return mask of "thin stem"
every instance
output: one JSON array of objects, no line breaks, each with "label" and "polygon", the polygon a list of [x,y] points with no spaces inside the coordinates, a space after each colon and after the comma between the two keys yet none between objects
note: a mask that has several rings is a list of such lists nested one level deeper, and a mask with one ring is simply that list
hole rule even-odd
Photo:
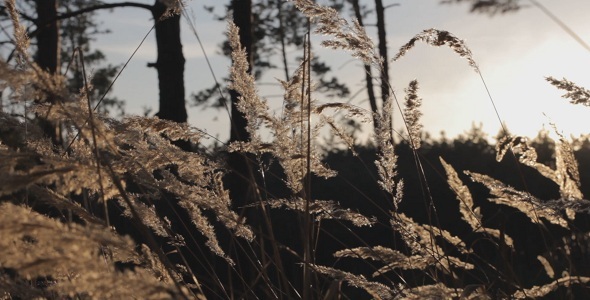
[{"label": "thin stem", "polygon": [[529,0],[530,2],[538,8],[547,16],[553,21],[569,35],[579,44],[583,47],[588,51],[590,52],[590,46],[577,34],[568,26],[560,19],[550,11],[544,6],[537,1],[535,0]]},{"label": "thin stem", "polygon": [[[141,47],[155,27],[155,25],[153,25],[143,38],[120,70],[119,71],[115,77],[111,82],[97,103],[94,108],[94,110],[96,110],[108,93],[114,84],[118,79],[129,63]],[[68,152],[77,138],[78,138],[80,134],[79,131],[69,144],[64,151],[64,153]],[[69,69],[69,64],[68,67]]]},{"label": "thin stem", "polygon": [[289,72],[287,56],[286,52],[285,37],[283,19],[283,12],[282,8],[283,2],[281,1],[277,1],[278,19],[279,23],[278,32],[280,40],[281,47],[281,51],[283,66],[285,74],[285,80],[288,81],[290,80],[290,72]]},{"label": "thin stem", "polygon": [[88,106],[90,126],[92,135],[94,149],[94,153],[95,157],[98,177],[101,194],[100,196],[102,200],[105,217],[106,224],[109,229],[110,227],[110,220],[108,212],[108,206],[106,200],[104,196],[104,188],[102,180],[102,174],[100,166],[101,165],[100,154],[97,143],[96,132],[93,120],[93,112],[90,95],[90,89],[88,83],[85,69],[84,56],[83,51],[78,47],[74,50],[79,53],[79,58],[82,69],[82,74],[84,86],[85,94]]},{"label": "thin stem", "polygon": [[[311,271],[310,264],[312,260],[311,246],[312,228],[310,215],[311,193],[310,189],[311,169],[311,155],[310,151],[311,129],[311,87],[310,83],[311,73],[310,40],[310,29],[311,23],[308,19],[307,26],[308,28],[304,50],[304,58],[303,79],[301,99],[301,111],[302,117],[301,121],[302,135],[302,148],[306,145],[306,151],[305,155],[306,159],[306,176],[302,179],[304,180],[303,195],[305,200],[304,225],[303,239],[304,255],[303,260],[304,264],[303,281],[303,300],[311,299]],[[305,107],[307,110],[306,121],[305,128],[303,125],[303,115]],[[306,136],[306,141],[304,137],[305,129],[307,129]]]}]

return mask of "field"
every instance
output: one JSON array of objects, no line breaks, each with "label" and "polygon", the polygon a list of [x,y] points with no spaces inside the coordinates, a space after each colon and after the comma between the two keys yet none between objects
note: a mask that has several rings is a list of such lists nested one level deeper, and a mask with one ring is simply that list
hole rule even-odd
[{"label": "field", "polygon": [[[302,53],[303,61],[284,83],[283,113],[275,115],[258,93],[236,25],[229,23],[227,33],[232,50],[231,89],[240,95],[238,107],[247,120],[248,140],[211,147],[201,145],[206,133],[187,124],[151,117],[127,116],[119,120],[94,111],[88,95],[93,87],[87,85],[76,95],[66,90],[64,77],[50,74],[36,65],[28,52],[29,42],[12,1],[7,1],[8,12],[14,21],[17,64],[0,61],[0,81],[11,93],[11,101],[27,108],[21,115],[0,111],[0,299],[483,299],[582,299],[590,296],[590,201],[583,198],[590,188],[581,184],[590,180],[590,139],[570,139],[559,133],[558,124],[533,140],[511,134],[504,127],[492,146],[475,127],[465,136],[452,140],[429,139],[422,131],[418,80],[409,83],[402,100],[391,87],[391,95],[376,113],[343,102],[319,103],[315,102],[309,52]],[[296,0],[295,5],[315,25],[312,33],[328,36],[323,46],[344,51],[380,71],[384,63],[361,25],[345,20],[333,9],[305,0]],[[467,44],[450,32],[428,28],[411,39],[392,59],[400,59],[418,43],[450,48],[480,75],[480,71]],[[358,145],[349,130],[333,118],[337,111],[357,123],[374,124],[369,143]],[[546,79],[575,104],[589,105],[590,91],[566,80]],[[57,144],[43,132],[47,124],[59,124],[65,143]],[[393,109],[403,110],[405,134],[392,128]],[[322,140],[329,131],[330,143]]]}]

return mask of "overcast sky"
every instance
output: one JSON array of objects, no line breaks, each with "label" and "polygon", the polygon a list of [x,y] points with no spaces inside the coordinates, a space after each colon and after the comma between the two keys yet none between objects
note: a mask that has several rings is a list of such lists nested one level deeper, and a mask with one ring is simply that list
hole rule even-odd
[{"label": "overcast sky", "polygon": [[[586,50],[538,8],[532,5],[515,13],[493,17],[469,13],[468,5],[441,5],[439,0],[385,0],[385,4],[400,4],[386,10],[386,18],[389,52],[391,58],[402,45],[424,29],[433,28],[449,31],[464,41],[471,50],[497,107],[500,118],[514,134],[533,136],[552,120],[565,135],[586,133],[590,114],[590,108],[572,105],[560,97],[562,93],[544,81],[545,76],[564,77],[590,89],[590,53]],[[419,81],[423,100],[423,126],[436,138],[442,130],[450,138],[471,129],[472,124],[483,124],[483,129],[493,136],[499,131],[500,124],[480,77],[465,61],[447,48],[436,48],[420,44],[404,57],[390,65],[391,83],[401,101],[408,83],[415,78]],[[141,114],[144,107],[151,107],[157,113],[158,106],[157,73],[145,65],[156,60],[155,40],[152,32],[114,86],[114,94],[127,102],[127,113]],[[99,37],[94,46],[105,53],[110,63],[120,65],[126,61],[153,24],[149,12],[134,8],[125,8],[98,16],[113,33]],[[219,53],[219,45],[222,41],[226,24],[217,21],[203,9],[203,5],[216,5],[219,15],[225,11],[220,1],[187,0],[187,8],[219,81],[228,74],[229,60]],[[213,85],[214,81],[195,37],[183,19],[182,26],[184,54],[187,59],[185,77],[187,100],[192,93]],[[590,27],[587,20],[590,12],[590,0],[537,0],[590,44]],[[333,67],[334,75],[347,82],[353,94],[364,87],[362,65],[350,59],[346,53],[320,49],[316,44],[313,50]],[[225,140],[229,134],[227,112],[189,108],[189,120],[191,124]],[[273,107],[281,107],[281,98],[275,96],[281,92],[262,84],[259,89]],[[354,104],[369,108],[365,91],[350,101]],[[262,83],[276,83],[273,77],[282,78],[280,72],[269,74],[262,79]],[[399,117],[394,117],[396,129],[402,127]],[[364,23],[374,24],[372,14]],[[375,29],[369,28],[370,35],[375,36]],[[318,98],[319,102],[336,101]],[[298,53],[289,53],[294,58]]]}]

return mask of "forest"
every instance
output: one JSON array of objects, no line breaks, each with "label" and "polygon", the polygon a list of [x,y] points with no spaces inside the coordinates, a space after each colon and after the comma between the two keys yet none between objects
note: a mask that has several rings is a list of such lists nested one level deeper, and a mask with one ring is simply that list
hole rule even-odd
[{"label": "forest", "polygon": [[[154,4],[71,0],[5,0],[0,6],[0,19],[4,36],[0,58],[0,299],[581,299],[590,298],[590,199],[590,134],[566,137],[554,123],[532,139],[509,131],[510,124],[503,124],[492,138],[476,124],[457,137],[433,136],[423,129],[419,78],[402,87],[392,87],[389,64],[412,52],[417,43],[449,49],[477,74],[482,74],[468,44],[449,31],[424,28],[399,49],[387,49],[386,11],[396,4],[374,1],[236,0],[226,2],[228,15],[217,17],[227,24],[227,39],[219,50],[232,59],[228,77],[197,93],[187,94],[180,24],[187,15],[183,1],[155,0]],[[158,58],[146,67],[158,75],[159,109],[141,116],[124,113],[125,100],[112,95],[112,86],[126,66],[112,66],[94,41],[97,34],[105,34],[96,12],[123,8],[143,10],[151,14]],[[362,63],[367,107],[360,107],[345,101],[351,92],[345,83],[329,74],[330,66],[312,52],[312,35],[326,36],[321,46],[345,52]],[[188,104],[228,111],[230,140],[212,143],[205,129],[188,124]],[[445,0],[440,5],[461,5],[485,17],[517,12],[528,4],[545,10],[536,0]],[[259,91],[259,78],[271,69],[281,70],[282,109],[278,115]],[[547,76],[546,82],[562,92],[565,99],[582,110],[590,106],[590,91],[571,81]],[[374,19],[377,33],[373,40],[365,30],[367,15]],[[393,128],[394,111],[401,112],[404,128]],[[295,48],[299,65],[294,69],[286,57]],[[570,30],[569,35],[582,45],[586,45]],[[324,94],[329,102],[317,101]],[[207,8],[214,17],[217,9]]]}]

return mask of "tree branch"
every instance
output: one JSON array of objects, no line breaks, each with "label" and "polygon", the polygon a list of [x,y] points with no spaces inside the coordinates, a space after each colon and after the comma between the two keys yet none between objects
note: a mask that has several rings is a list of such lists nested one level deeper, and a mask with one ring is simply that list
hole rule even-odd
[{"label": "tree branch", "polygon": [[[34,23],[36,20],[36,18],[34,18],[20,11],[18,11],[19,14],[22,19],[29,21]],[[8,13],[6,11],[6,6],[4,5],[0,5],[0,16],[4,17],[8,17]]]},{"label": "tree branch", "polygon": [[[151,5],[141,3],[133,2],[121,2],[119,3],[114,3],[102,4],[88,7],[76,11],[60,14],[54,19],[48,22],[52,22],[69,18],[77,16],[82,14],[91,12],[103,9],[109,9],[123,7],[134,7],[146,9],[151,12],[154,7]],[[33,31],[26,34],[31,38],[36,36],[38,32],[38,28],[43,24],[37,24],[36,19],[31,21],[38,27]]]},{"label": "tree branch", "polygon": [[[98,10],[105,9],[109,9],[123,7],[134,7],[146,9],[152,11],[153,9],[153,5],[146,4],[134,2],[122,2],[118,3],[108,3],[92,6],[87,7],[76,11],[59,14],[55,19],[50,21],[56,21],[65,19],[77,16],[85,13],[92,12]],[[20,16],[24,19],[33,23],[37,23],[37,19],[23,13],[24,12],[19,12]],[[5,6],[0,4],[0,15],[5,15]]]},{"label": "tree branch", "polygon": [[98,10],[105,9],[109,9],[121,7],[134,7],[146,9],[152,12],[153,6],[151,5],[134,2],[121,2],[119,3],[108,3],[87,7],[76,11],[60,14],[57,16],[56,20],[61,20],[77,16],[85,13],[92,12]]}]

